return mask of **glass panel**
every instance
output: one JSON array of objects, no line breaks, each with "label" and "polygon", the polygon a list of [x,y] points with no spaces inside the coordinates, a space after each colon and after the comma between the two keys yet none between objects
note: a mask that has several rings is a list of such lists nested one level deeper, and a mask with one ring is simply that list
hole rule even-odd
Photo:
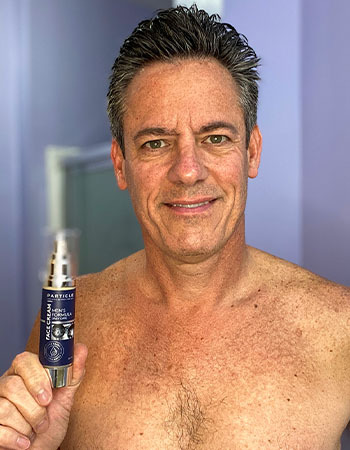
[{"label": "glass panel", "polygon": [[99,271],[116,261],[123,258],[136,251],[140,250],[143,246],[141,231],[133,210],[128,192],[119,190],[115,178],[113,168],[97,167],[93,169],[90,164],[77,167],[68,168],[66,182],[66,227],[79,228],[81,232],[80,243],[80,266],[79,273],[84,274]]}]

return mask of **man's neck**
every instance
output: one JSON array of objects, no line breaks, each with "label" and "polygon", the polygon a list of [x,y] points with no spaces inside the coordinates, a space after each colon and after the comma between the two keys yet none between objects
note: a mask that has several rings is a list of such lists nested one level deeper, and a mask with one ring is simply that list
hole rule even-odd
[{"label": "man's neck", "polygon": [[162,302],[172,311],[184,311],[200,310],[205,311],[235,300],[239,301],[247,286],[249,259],[249,253],[245,242],[245,238],[244,233],[235,233],[221,249],[210,256],[199,258],[188,258],[166,254],[158,248],[151,248],[146,246],[146,261],[145,274],[148,285],[152,291],[154,299]]}]

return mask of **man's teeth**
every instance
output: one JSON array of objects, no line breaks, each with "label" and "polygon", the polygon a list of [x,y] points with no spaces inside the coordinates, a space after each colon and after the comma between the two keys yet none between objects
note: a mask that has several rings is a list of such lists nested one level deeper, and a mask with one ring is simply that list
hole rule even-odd
[{"label": "man's teeth", "polygon": [[177,203],[172,204],[173,207],[190,208],[188,209],[199,207],[205,205],[209,203],[209,201],[207,201],[203,202],[194,204],[175,204]]}]

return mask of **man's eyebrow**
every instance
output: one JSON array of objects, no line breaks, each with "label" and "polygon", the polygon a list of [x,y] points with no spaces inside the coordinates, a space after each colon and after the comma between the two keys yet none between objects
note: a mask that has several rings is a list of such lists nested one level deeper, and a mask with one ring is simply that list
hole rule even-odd
[{"label": "man's eyebrow", "polygon": [[[173,136],[177,136],[178,134],[175,129],[171,129],[160,127],[148,127],[140,130],[135,134],[133,139],[135,143],[140,137],[149,136],[166,136],[164,135]],[[208,133],[209,132],[214,131],[220,128],[225,128],[230,130],[234,134],[238,134],[237,128],[231,123],[223,121],[215,121],[207,124],[203,126],[199,129],[198,134]]]},{"label": "man's eyebrow", "polygon": [[147,127],[149,128],[144,128],[138,131],[133,138],[134,142],[135,141],[141,137],[148,136],[177,135],[176,131],[172,129],[170,129],[159,127]]},{"label": "man's eyebrow", "polygon": [[237,135],[238,133],[238,129],[231,123],[223,121],[215,121],[201,127],[199,131],[199,134],[207,133],[221,128],[225,128],[230,130],[233,134]]}]

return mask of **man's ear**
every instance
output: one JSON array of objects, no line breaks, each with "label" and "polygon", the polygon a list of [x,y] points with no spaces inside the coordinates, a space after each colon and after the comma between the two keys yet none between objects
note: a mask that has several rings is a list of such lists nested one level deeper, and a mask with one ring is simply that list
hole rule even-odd
[{"label": "man's ear", "polygon": [[255,125],[251,133],[249,145],[247,150],[248,164],[248,176],[251,178],[255,178],[258,174],[258,169],[260,164],[260,160],[262,148],[262,137],[258,126]]},{"label": "man's ear", "polygon": [[122,151],[119,145],[115,139],[112,139],[111,150],[111,158],[113,163],[115,175],[117,180],[117,183],[120,189],[123,190],[127,189],[127,185],[125,173],[125,159]]}]

